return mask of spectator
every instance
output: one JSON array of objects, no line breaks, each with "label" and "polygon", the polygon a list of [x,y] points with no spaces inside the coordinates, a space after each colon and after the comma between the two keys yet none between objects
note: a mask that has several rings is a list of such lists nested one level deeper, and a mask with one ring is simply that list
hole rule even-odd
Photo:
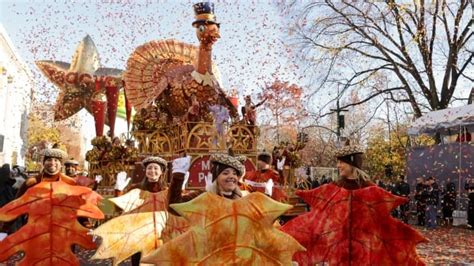
[{"label": "spectator", "polygon": [[320,184],[317,178],[313,178],[312,180],[311,178],[311,189],[314,189],[319,187],[320,185]]},{"label": "spectator", "polygon": [[432,229],[436,228],[437,220],[437,209],[439,201],[439,189],[438,185],[435,180],[434,177],[429,177],[427,181],[426,182],[425,192],[427,197],[426,206],[426,222],[425,224],[428,229]]},{"label": "spectator", "polygon": [[398,190],[397,190],[398,188],[396,183],[391,181],[389,182],[388,182],[386,191],[387,190],[393,194],[394,195],[398,195]]},{"label": "spectator", "polygon": [[10,164],[4,164],[0,169],[0,207],[4,206],[6,204],[15,198],[15,196],[13,186],[15,184],[15,180],[11,178]]},{"label": "spectator", "polygon": [[331,180],[324,175],[321,177],[321,185],[327,184],[331,182]]},{"label": "spectator", "polygon": [[15,180],[15,182],[13,186],[14,192],[14,194],[15,196],[18,190],[23,184],[28,177],[25,167],[20,166],[18,165],[14,165],[12,169],[12,173],[11,177]]},{"label": "spectator", "polygon": [[376,177],[375,180],[375,184],[379,187],[383,189],[387,189],[387,187],[384,182],[379,178],[381,177]]},{"label": "spectator", "polygon": [[467,215],[468,217],[468,227],[472,230],[474,230],[474,179],[472,178],[467,178],[465,185],[465,188],[468,194],[468,201],[469,199]]},{"label": "spectator", "polygon": [[[10,178],[10,168],[9,164],[4,164],[0,169],[0,207],[4,206],[5,205],[9,202],[14,199],[15,195],[13,192],[13,188],[12,187],[15,181],[14,180]],[[8,228],[4,223],[0,222],[0,234],[8,232]]]},{"label": "spectator", "polygon": [[[396,186],[396,194],[399,196],[409,199],[410,190],[410,186],[409,185],[406,181],[406,179],[404,175],[400,175],[399,181]],[[408,223],[409,203],[409,202],[399,206],[400,211],[399,213],[399,217],[403,222]]]},{"label": "spectator", "polygon": [[442,204],[443,218],[446,226],[452,226],[453,222],[453,212],[456,208],[456,187],[449,177],[448,178],[445,186]]},{"label": "spectator", "polygon": [[415,191],[416,208],[417,214],[417,225],[422,226],[426,225],[425,224],[425,216],[426,202],[426,198],[423,194],[423,193],[425,189],[425,183],[423,177],[418,177],[416,186]]},{"label": "spectator", "polygon": [[[386,184],[386,189],[384,189],[390,192],[390,193],[394,195],[398,195],[397,186],[394,182],[390,181]],[[391,211],[391,215],[395,218],[399,218],[399,206]]]},{"label": "spectator", "polygon": [[[26,177],[23,167],[15,166],[10,172],[10,168],[9,164],[4,164],[0,169],[0,207],[4,206],[11,201],[15,199],[15,195],[24,182]],[[12,221],[4,223],[0,222],[0,232],[2,232],[10,234],[14,232],[23,225],[24,221],[24,215]]]}]

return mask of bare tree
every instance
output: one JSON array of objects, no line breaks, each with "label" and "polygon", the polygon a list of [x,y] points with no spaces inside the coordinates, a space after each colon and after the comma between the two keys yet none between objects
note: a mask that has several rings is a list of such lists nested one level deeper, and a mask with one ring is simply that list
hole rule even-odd
[{"label": "bare tree", "polygon": [[309,140],[305,147],[301,150],[300,154],[304,164],[312,166],[325,167],[335,167],[335,160],[332,155],[336,149],[336,144],[337,140],[336,135],[326,128],[322,127],[310,127],[305,130],[309,137]]},{"label": "bare tree", "polygon": [[[319,0],[303,4],[297,1],[285,6],[285,10],[291,12],[299,12],[300,15],[290,33],[295,34],[297,43],[301,49],[302,58],[307,65],[308,70],[317,72],[317,83],[309,97],[328,94],[332,96],[336,86],[342,86],[342,90],[326,106],[341,98],[342,94],[350,90],[360,90],[361,100],[341,108],[365,103],[379,97],[398,103],[405,103],[409,104],[415,116],[420,117],[424,111],[447,108],[452,101],[454,94],[461,84],[471,84],[474,77],[473,64],[473,46],[472,37],[473,11],[472,0],[459,0],[455,1],[441,0],[426,1],[422,0],[404,1],[387,0],[387,1]],[[386,81],[380,83],[381,77]],[[326,115],[319,112],[319,116]]]}]

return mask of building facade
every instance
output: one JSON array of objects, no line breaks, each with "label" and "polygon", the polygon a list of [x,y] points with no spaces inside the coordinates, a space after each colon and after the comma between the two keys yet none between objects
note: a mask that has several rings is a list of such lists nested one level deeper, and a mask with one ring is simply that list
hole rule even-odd
[{"label": "building facade", "polygon": [[7,162],[12,166],[17,164],[23,166],[28,143],[27,140],[28,116],[31,104],[31,100],[33,95],[34,81],[32,73],[16,51],[7,33],[2,24],[0,24],[0,166]]}]

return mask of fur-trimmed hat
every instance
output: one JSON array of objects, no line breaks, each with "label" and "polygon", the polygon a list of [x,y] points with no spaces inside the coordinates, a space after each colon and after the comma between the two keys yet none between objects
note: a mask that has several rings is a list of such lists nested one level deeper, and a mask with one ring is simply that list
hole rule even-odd
[{"label": "fur-trimmed hat", "polygon": [[239,156],[240,157],[236,157],[226,154],[221,153],[223,154],[213,154],[210,156],[210,160],[212,164],[212,168],[211,171],[213,175],[213,181],[215,181],[217,177],[225,168],[230,167],[235,169],[238,173],[239,179],[245,172],[245,167],[241,161],[243,158]]},{"label": "fur-trimmed hat", "polygon": [[363,148],[357,145],[350,145],[348,142],[347,144],[339,149],[335,152],[335,157],[339,160],[340,160],[360,169],[362,168],[363,158]]},{"label": "fur-trimmed hat", "polygon": [[142,161],[142,165],[146,168],[148,164],[153,163],[159,164],[162,168],[163,173],[166,170],[168,162],[164,159],[160,157],[154,156],[149,156]]},{"label": "fur-trimmed hat", "polygon": [[65,165],[77,165],[75,166],[79,165],[79,162],[75,160],[72,158],[70,159],[65,161],[64,164]]},{"label": "fur-trimmed hat", "polygon": [[58,149],[55,148],[51,149],[44,149],[42,153],[43,157],[43,164],[45,160],[49,158],[56,158],[60,160],[61,162],[66,158],[68,157],[66,152],[63,152],[65,151]]},{"label": "fur-trimmed hat", "polygon": [[272,156],[270,153],[266,152],[263,152],[258,155],[257,160],[264,162],[267,164],[271,164],[272,162]]}]

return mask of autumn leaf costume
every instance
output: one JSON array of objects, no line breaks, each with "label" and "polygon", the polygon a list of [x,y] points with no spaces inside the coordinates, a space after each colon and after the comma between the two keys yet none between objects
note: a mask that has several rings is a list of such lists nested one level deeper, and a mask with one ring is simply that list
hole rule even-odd
[{"label": "autumn leaf costume", "polygon": [[[73,179],[58,172],[60,168],[56,168],[55,173],[49,173],[45,170],[36,177],[28,178],[19,192],[19,198],[0,208],[0,221],[10,222],[22,215],[28,214],[28,222],[17,231],[0,242],[0,262],[6,260],[19,251],[23,251],[26,255],[19,261],[18,265],[80,265],[71,248],[76,244],[88,249],[94,249],[96,245],[88,234],[88,229],[84,227],[78,222],[77,217],[83,217],[103,220],[104,216],[97,204],[102,197],[88,187],[76,186]],[[56,149],[45,149],[43,153],[43,163],[52,158],[61,161],[67,156],[63,151]]]},{"label": "autumn leaf costume", "polygon": [[[148,157],[141,162],[146,170],[146,175],[143,181],[139,184],[133,184],[127,189],[127,193],[115,198],[109,199],[125,213],[108,221],[93,231],[93,234],[101,237],[102,242],[95,254],[93,259],[103,259],[112,257],[115,266],[132,255],[132,265],[139,265],[142,254],[144,257],[158,248],[165,242],[177,236],[188,229],[188,225],[184,218],[172,215],[167,212],[168,205],[167,200],[169,191],[166,187],[165,176],[163,173],[166,171],[167,161],[159,157]],[[159,167],[161,171],[154,174],[159,177],[155,180],[149,180],[149,175],[153,178],[153,174],[148,173],[148,168]]]},{"label": "autumn leaf costume", "polygon": [[[413,228],[390,216],[390,211],[408,200],[404,198],[396,196],[376,186],[372,182],[368,181],[367,176],[360,168],[362,164],[362,150],[356,146],[345,146],[337,152],[338,167],[342,176],[340,180],[334,183],[324,185],[316,189],[308,191],[297,191],[297,195],[304,199],[310,205],[311,211],[298,217],[284,225],[281,229],[295,238],[306,248],[306,252],[297,252],[293,259],[301,265],[313,265],[319,263],[329,263],[329,265],[425,265],[416,252],[416,245],[422,242],[427,242],[425,238]],[[348,176],[343,176],[343,164],[347,164],[352,171]]]}]

